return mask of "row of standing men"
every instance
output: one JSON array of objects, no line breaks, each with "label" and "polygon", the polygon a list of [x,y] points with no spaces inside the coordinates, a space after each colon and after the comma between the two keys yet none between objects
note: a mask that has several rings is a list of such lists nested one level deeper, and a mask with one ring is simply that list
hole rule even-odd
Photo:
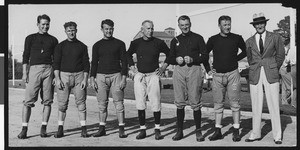
[{"label": "row of standing men", "polygon": [[[156,141],[163,138],[160,132],[161,104],[160,85],[160,77],[169,64],[174,65],[173,81],[177,120],[177,132],[172,138],[175,142],[183,138],[183,125],[185,113],[184,109],[187,104],[192,107],[195,126],[196,140],[200,142],[205,140],[201,132],[201,118],[202,72],[200,64],[204,65],[206,72],[213,77],[213,95],[215,119],[215,130],[213,135],[208,138],[212,141],[222,139],[221,131],[224,106],[224,96],[227,91],[233,118],[233,131],[232,140],[236,142],[242,140],[239,134],[240,122],[240,75],[238,69],[238,61],[247,56],[250,67],[249,76],[253,116],[253,130],[246,142],[252,142],[261,139],[261,129],[260,129],[264,86],[269,109],[271,115],[273,135],[276,144],[281,144],[281,126],[279,112],[279,75],[278,71],[285,57],[283,45],[280,36],[266,30],[267,20],[263,13],[254,14],[252,24],[257,32],[245,42],[240,35],[231,33],[231,17],[224,15],[219,17],[218,22],[220,33],[210,37],[206,43],[201,35],[191,31],[191,19],[185,15],[178,17],[178,25],[182,33],[171,41],[170,49],[161,39],[153,37],[154,25],[150,19],[142,22],[141,31],[144,36],[131,42],[128,51],[125,50],[125,42],[113,37],[114,23],[111,19],[102,20],[101,29],[104,37],[93,45],[91,67],[89,61],[87,46],[76,38],[77,24],[73,22],[66,22],[64,26],[67,39],[59,43],[55,37],[48,34],[50,19],[47,15],[39,15],[36,22],[40,32],[26,36],[23,57],[23,79],[26,84],[25,98],[22,113],[22,131],[17,137],[21,139],[27,138],[28,124],[32,108],[37,100],[39,91],[44,106],[42,124],[40,132],[40,137],[48,137],[46,129],[50,114],[53,101],[53,83],[57,89],[58,115],[58,130],[54,136],[59,138],[64,136],[63,127],[71,89],[74,89],[75,102],[78,109],[81,127],[81,137],[88,137],[86,126],[86,91],[88,84],[88,77],[90,73],[90,86],[95,90],[99,109],[99,130],[91,136],[99,137],[107,134],[105,129],[107,116],[108,97],[111,90],[119,127],[119,138],[127,138],[124,129],[124,89],[126,85],[126,78],[127,74],[134,76],[134,91],[140,127],[139,132],[135,139],[144,139],[146,135],[145,117],[146,99],[149,99],[153,113],[155,126],[154,130]],[[157,64],[160,52],[166,54],[166,59],[161,67]],[[213,68],[208,64],[209,54],[213,50]],[[132,54],[136,54],[137,64],[135,67]],[[237,54],[240,48],[242,53]],[[29,64],[31,69],[26,69]]]}]

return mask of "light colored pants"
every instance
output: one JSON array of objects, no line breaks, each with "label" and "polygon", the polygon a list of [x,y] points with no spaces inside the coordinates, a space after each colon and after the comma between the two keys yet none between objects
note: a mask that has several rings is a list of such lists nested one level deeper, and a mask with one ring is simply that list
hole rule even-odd
[{"label": "light colored pants", "polygon": [[41,64],[43,65],[36,65],[30,66],[28,77],[29,78],[28,83],[26,86],[25,95],[25,99],[23,102],[24,106],[32,107],[36,106],[33,104],[37,101],[39,90],[42,101],[40,102],[44,105],[51,105],[53,102],[54,86],[52,85],[53,77],[53,69],[51,65]]},{"label": "light colored pants", "polygon": [[138,110],[144,110],[147,108],[146,103],[147,96],[150,102],[151,107],[153,112],[156,112],[161,110],[161,93],[160,78],[157,74],[156,76],[156,72],[148,73],[145,74],[143,73],[138,72],[134,77],[134,90],[136,101],[136,106]]},{"label": "light colored pants", "polygon": [[67,108],[68,108],[69,98],[71,90],[72,88],[75,98],[75,102],[79,112],[85,112],[86,110],[86,88],[82,90],[81,89],[81,82],[83,81],[84,77],[84,72],[82,71],[80,72],[73,73],[65,72],[60,72],[61,81],[62,81],[65,87],[62,89],[58,89],[57,87],[57,98],[59,109],[59,111],[64,112],[66,112]]},{"label": "light colored pants", "polygon": [[176,65],[174,69],[173,78],[174,93],[175,99],[175,105],[176,105],[178,109],[183,109],[187,104],[187,100],[191,107],[194,111],[201,109],[202,105],[201,101],[203,80],[202,71],[202,70],[201,66],[198,66],[194,65],[190,67],[186,65],[182,66]]},{"label": "light colored pants", "polygon": [[295,107],[297,107],[297,75],[296,77],[297,71],[297,67],[296,65],[292,65],[291,68],[292,86],[293,84],[292,88],[293,87],[292,97],[291,104],[292,105]]},{"label": "light colored pants", "polygon": [[120,73],[110,74],[102,74],[98,73],[96,78],[97,78],[98,89],[96,93],[98,104],[99,109],[100,113],[106,113],[109,100],[109,98],[108,100],[110,89],[112,94],[113,100],[113,102],[117,112],[119,113],[124,111],[124,90],[121,90],[120,88],[120,84],[122,79],[122,75]]},{"label": "light colored pants", "polygon": [[290,96],[291,92],[291,73],[286,71],[287,67],[286,66],[282,66],[280,69],[281,81],[281,100],[283,103],[287,103],[288,98],[287,100],[287,98]]},{"label": "light colored pants", "polygon": [[264,69],[265,68],[261,67],[260,76],[260,80],[259,78],[258,84],[254,85],[250,84],[250,91],[252,106],[252,131],[249,138],[253,139],[260,138],[261,136],[261,121],[263,102],[263,86],[264,86],[266,97],[266,99],[271,119],[273,137],[275,141],[280,140],[282,135],[280,118],[279,97],[279,82],[274,83],[270,84],[267,80]]},{"label": "light colored pants", "polygon": [[213,76],[213,80],[212,84],[213,88],[214,111],[217,113],[222,113],[224,109],[224,104],[225,96],[226,92],[227,92],[229,103],[230,101],[230,106],[232,111],[235,112],[240,110],[240,103],[239,105],[240,99],[240,94],[241,88],[240,75],[238,69],[235,70],[230,72],[224,73],[215,73]]}]

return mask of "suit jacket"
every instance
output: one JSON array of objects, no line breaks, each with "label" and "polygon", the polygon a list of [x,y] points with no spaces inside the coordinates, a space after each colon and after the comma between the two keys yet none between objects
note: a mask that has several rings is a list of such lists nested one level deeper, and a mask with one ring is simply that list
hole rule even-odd
[{"label": "suit jacket", "polygon": [[285,58],[285,52],[283,42],[280,36],[280,35],[270,32],[266,31],[266,36],[264,42],[264,51],[262,55],[260,53],[259,47],[256,42],[255,37],[255,35],[246,40],[246,49],[248,62],[250,67],[249,70],[249,83],[255,85],[258,83],[260,76],[261,65],[262,67],[263,65],[267,80],[270,84],[277,82],[279,82],[279,70]]}]

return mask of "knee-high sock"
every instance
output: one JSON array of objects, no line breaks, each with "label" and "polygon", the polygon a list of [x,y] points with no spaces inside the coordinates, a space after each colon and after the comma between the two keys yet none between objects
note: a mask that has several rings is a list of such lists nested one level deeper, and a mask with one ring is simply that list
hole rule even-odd
[{"label": "knee-high sock", "polygon": [[201,127],[201,110],[196,110],[198,111],[193,111],[194,120],[196,128],[196,129],[200,129]]},{"label": "knee-high sock", "polygon": [[140,126],[146,125],[145,124],[145,110],[138,110],[138,114]]}]

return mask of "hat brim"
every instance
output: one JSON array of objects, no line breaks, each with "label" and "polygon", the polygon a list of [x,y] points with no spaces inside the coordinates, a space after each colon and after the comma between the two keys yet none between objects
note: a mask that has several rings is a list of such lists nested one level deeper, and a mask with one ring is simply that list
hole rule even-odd
[{"label": "hat brim", "polygon": [[261,20],[250,22],[250,24],[254,24],[258,23],[265,22],[269,21],[269,19],[264,19],[266,20]]}]

